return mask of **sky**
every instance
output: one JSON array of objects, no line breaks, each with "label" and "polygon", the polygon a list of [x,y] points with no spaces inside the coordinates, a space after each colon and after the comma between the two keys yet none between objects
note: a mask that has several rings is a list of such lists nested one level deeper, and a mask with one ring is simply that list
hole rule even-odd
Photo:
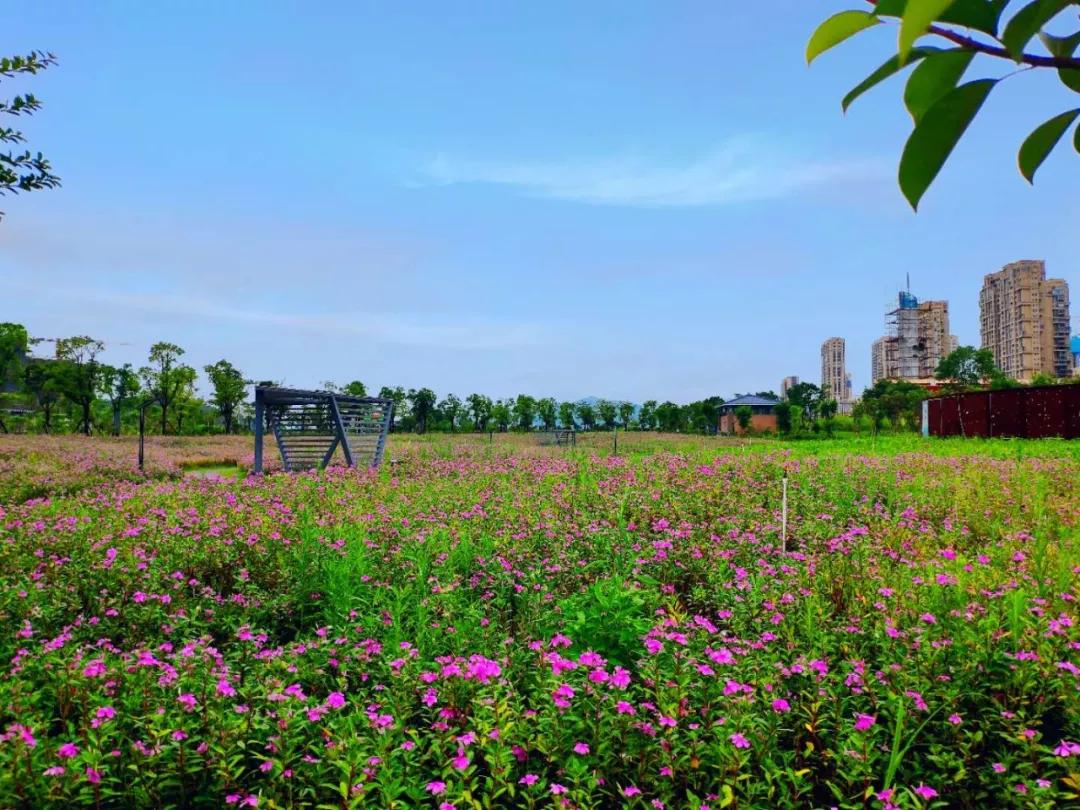
[{"label": "sky", "polygon": [[[1070,281],[1080,315],[1080,158],[1065,144],[1050,157],[1031,188],[1015,169],[1016,150],[1030,128],[1068,107],[1055,77],[1027,72],[1000,84],[915,215],[896,187],[896,165],[911,126],[896,78],[864,96],[843,116],[839,99],[895,49],[895,29],[881,25],[806,66],[805,42],[818,22],[856,0],[774,0],[766,15],[752,2],[404,3],[317,2],[6,3],[0,53],[52,50],[60,64],[31,79],[3,82],[0,97],[32,91],[46,106],[21,124],[31,148],[45,152],[63,181],[62,189],[0,199],[0,321],[21,321],[39,338],[87,334],[107,342],[105,361],[141,365],[153,341],[177,342],[197,369],[226,357],[253,379],[276,379],[298,387],[360,379],[373,391],[384,385],[427,386],[445,393],[690,401],[713,395],[773,389],[789,374],[820,382],[820,343],[829,336],[844,336],[856,392],[870,383],[870,348],[907,277],[919,298],[946,299],[961,344],[978,344],[978,293],[984,275],[1015,259],[1045,258],[1049,275]],[[999,75],[998,63],[976,61],[968,75]]]}]

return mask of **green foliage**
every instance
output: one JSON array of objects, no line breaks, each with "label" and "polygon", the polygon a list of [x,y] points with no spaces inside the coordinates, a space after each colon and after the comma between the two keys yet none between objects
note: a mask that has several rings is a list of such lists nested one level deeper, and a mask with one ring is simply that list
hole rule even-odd
[{"label": "green foliage", "polygon": [[[60,178],[53,173],[49,162],[39,151],[36,155],[27,150],[20,153],[9,150],[0,154],[0,195],[54,188],[60,186]],[[54,54],[37,51],[33,51],[26,55],[0,58],[0,78],[10,78],[22,74],[35,74],[57,63]],[[0,100],[0,115],[25,116],[31,115],[41,109],[41,102],[33,94],[15,95],[10,101]],[[25,144],[25,137],[20,130],[0,126],[0,144]]]},{"label": "green foliage", "polygon": [[792,410],[792,405],[786,401],[781,401],[774,407],[774,411],[777,421],[777,427],[780,434],[784,436],[790,435],[793,429]]},{"label": "green foliage", "polygon": [[735,408],[734,414],[740,428],[744,431],[748,430],[752,421],[753,411],[749,405],[740,405]]},{"label": "green foliage", "polygon": [[[223,420],[226,433],[232,433],[235,411],[245,398],[249,383],[241,372],[226,360],[223,359],[212,365],[205,366],[204,371],[207,375],[213,388],[211,401]],[[364,388],[361,382],[360,389]]]},{"label": "green foliage", "polygon": [[986,348],[976,349],[971,346],[960,346],[940,361],[935,372],[935,378],[948,383],[951,390],[962,390],[994,382],[1004,376],[995,363],[991,350]]},{"label": "green foliage", "polygon": [[571,429],[576,428],[575,412],[576,408],[575,404],[571,402],[565,401],[558,404],[558,418],[560,426],[564,428]]},{"label": "green foliage", "polygon": [[434,412],[437,398],[434,392],[429,388],[423,387],[419,389],[410,389],[407,395],[410,407],[411,414],[416,423],[418,432],[422,433],[426,431],[429,419]]},{"label": "green foliage", "polygon": [[[915,210],[997,83],[1014,75],[1015,71],[958,84],[977,54],[1018,63],[1029,69],[1055,70],[1064,86],[1075,93],[1080,93],[1080,59],[1073,55],[1080,44],[1080,30],[1064,35],[1051,35],[1042,29],[1076,2],[1072,0],[1035,0],[1019,7],[1001,28],[1002,17],[1012,0],[878,0],[873,11],[843,11],[825,20],[811,36],[807,51],[808,59],[883,21],[899,22],[898,50],[842,99],[844,111],[863,93],[915,62],[920,62],[907,81],[903,100],[916,124],[903,150],[898,175],[900,189]],[[1038,126],[1023,142],[1017,159],[1022,175],[1031,183],[1034,174],[1079,116],[1073,108]],[[945,50],[915,43],[929,36],[952,46]],[[1080,123],[1072,135],[1076,151],[1080,153]],[[1028,50],[1037,38],[1043,53]]]}]

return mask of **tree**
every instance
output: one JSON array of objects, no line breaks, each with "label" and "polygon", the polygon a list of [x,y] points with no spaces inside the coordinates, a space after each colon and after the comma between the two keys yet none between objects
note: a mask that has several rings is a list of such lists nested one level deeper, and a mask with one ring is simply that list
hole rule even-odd
[{"label": "tree", "polygon": [[393,404],[393,420],[389,429],[394,430],[398,422],[404,414],[404,405],[407,399],[407,395],[404,388],[400,386],[395,387],[383,386],[380,390],[377,397],[390,400]]},{"label": "tree", "polygon": [[681,430],[684,421],[682,409],[677,405],[669,400],[656,407],[655,415],[660,430],[666,432],[677,432]]},{"label": "tree", "polygon": [[599,399],[595,406],[597,415],[607,429],[614,429],[617,423],[617,418],[618,412],[616,403],[605,399]]},{"label": "tree", "polygon": [[536,418],[537,404],[535,399],[528,395],[521,394],[516,397],[511,407],[514,420],[519,430],[532,431]]},{"label": "tree", "polygon": [[763,398],[768,399],[779,401],[780,397],[774,392],[770,390],[766,391],[762,391],[756,392],[755,396]]},{"label": "tree", "polygon": [[656,426],[656,417],[657,401],[653,400],[646,400],[642,405],[638,415],[638,422],[641,428],[645,430],[653,430]]},{"label": "tree", "polygon": [[987,348],[977,349],[971,346],[960,346],[940,361],[935,372],[935,378],[947,382],[950,389],[960,391],[991,382],[1004,375],[996,366],[991,350]]},{"label": "tree", "polygon": [[[19,387],[22,381],[23,364],[29,349],[29,338],[26,328],[20,324],[5,322],[0,324],[0,394]],[[0,432],[7,432],[6,424],[0,416]]]},{"label": "tree", "polygon": [[480,431],[485,431],[491,418],[493,406],[492,400],[485,395],[473,393],[469,395],[466,399],[470,416],[476,429]]},{"label": "tree", "polygon": [[774,411],[777,421],[777,426],[778,432],[782,435],[789,435],[792,431],[792,413],[793,407],[791,403],[787,401],[780,401],[774,407]]},{"label": "tree", "polygon": [[818,406],[818,410],[824,424],[826,435],[831,438],[833,435],[835,427],[835,419],[838,409],[838,404],[836,400],[830,398],[828,399],[822,399]]},{"label": "tree", "polygon": [[[28,149],[21,153],[10,150],[0,153],[0,195],[54,188],[60,185],[60,179],[52,173],[52,166],[39,151],[35,156]],[[37,51],[33,51],[24,56],[7,57],[0,59],[0,78],[11,78],[20,74],[35,74],[57,63],[54,54]],[[10,101],[0,100],[0,113],[15,116],[30,116],[41,108],[41,102],[33,94],[15,95]],[[25,144],[23,132],[10,128],[0,127],[0,144]]]},{"label": "tree", "polygon": [[24,368],[23,375],[23,383],[26,390],[33,396],[38,407],[43,411],[43,428],[45,433],[51,433],[52,411],[61,396],[61,387],[58,380],[58,363],[54,360],[34,359],[29,360]]},{"label": "tree", "polygon": [[167,433],[167,422],[168,410],[173,404],[180,387],[183,383],[183,375],[177,374],[177,360],[186,352],[176,344],[165,342],[157,342],[151,346],[149,354],[150,366],[141,368],[139,372],[148,394],[156,400],[161,410],[161,434]]},{"label": "tree", "polygon": [[109,399],[112,416],[112,435],[119,436],[121,427],[121,416],[123,407],[138,395],[140,388],[138,376],[130,364],[125,364],[119,368],[106,365],[102,365],[99,380],[99,390]]},{"label": "tree", "polygon": [[633,403],[627,402],[621,402],[618,406],[619,421],[620,421],[625,431],[629,429],[630,423],[634,413],[635,407]]},{"label": "tree", "polygon": [[554,398],[548,397],[537,400],[537,410],[538,416],[545,430],[552,430],[556,427],[558,407]]},{"label": "tree", "polygon": [[565,429],[576,429],[575,410],[575,404],[572,402],[564,401],[558,405],[559,424]]},{"label": "tree", "polygon": [[748,405],[740,405],[735,408],[734,413],[740,429],[745,432],[749,430],[753,415],[752,407]]},{"label": "tree", "polygon": [[185,364],[180,364],[174,368],[173,373],[175,384],[172,402],[177,434],[182,434],[184,419],[203,404],[195,395],[194,385],[197,378],[196,370],[192,367]]},{"label": "tree", "polygon": [[204,371],[207,375],[213,388],[211,402],[218,411],[223,421],[226,434],[232,433],[235,412],[237,408],[245,399],[248,382],[240,371],[227,361],[223,359],[212,365],[205,366]]},{"label": "tree", "polygon": [[363,397],[367,397],[367,390],[365,384],[359,380],[353,380],[345,385],[341,390],[342,393],[348,396]]},{"label": "tree", "polygon": [[507,432],[511,419],[511,406],[509,402],[504,400],[499,400],[493,403],[491,410],[491,420],[498,428],[500,432]]},{"label": "tree", "polygon": [[812,383],[800,382],[788,390],[788,402],[797,407],[803,422],[809,422],[816,428],[816,418],[819,404],[822,398],[822,393],[820,388]]},{"label": "tree", "polygon": [[435,392],[425,387],[417,390],[411,389],[406,396],[410,404],[410,409],[417,426],[417,432],[422,433],[426,432],[428,419],[434,411],[437,398]]},{"label": "tree", "polygon": [[451,393],[446,396],[438,406],[444,417],[448,420],[451,432],[456,432],[457,423],[465,411],[460,399],[455,395]]},{"label": "tree", "polygon": [[921,404],[928,394],[920,385],[905,381],[879,380],[873,387],[865,390],[862,399],[865,410],[871,417],[873,425],[873,433],[877,433],[886,418],[890,421],[894,430],[899,430],[905,419],[912,430],[917,429],[921,421]]},{"label": "tree", "polygon": [[584,401],[577,403],[575,408],[577,416],[585,430],[592,430],[596,424],[596,410],[591,403]]},{"label": "tree", "polygon": [[[1080,43],[1080,30],[1061,37],[1048,34],[1042,29],[1076,4],[1068,0],[1039,0],[1013,5],[1013,0],[973,0],[905,2],[898,0],[869,0],[874,10],[845,10],[824,21],[812,35],[806,50],[808,62],[857,33],[889,20],[899,22],[898,51],[843,98],[842,106],[845,111],[856,98],[885,79],[918,62],[905,88],[904,100],[915,126],[904,148],[899,165],[899,186],[914,210],[995,86],[1004,80],[1035,70],[1056,71],[1068,110],[1039,125],[1020,145],[1018,160],[1020,172],[1031,183],[1035,172],[1080,115],[1075,94],[1080,92],[1080,59],[1074,55]],[[959,83],[976,55],[1004,60],[1005,74]],[[1080,124],[1073,135],[1073,143],[1080,152]],[[931,37],[934,45],[915,45],[925,37]],[[1005,18],[1008,6],[1019,9]],[[1042,48],[1040,53],[1033,43],[1037,36]]]},{"label": "tree", "polygon": [[87,336],[76,336],[69,338],[57,339],[55,346],[55,354],[59,364],[56,368],[56,381],[65,397],[79,408],[80,417],[77,429],[89,436],[92,432],[91,412],[98,388],[101,367],[97,360],[98,354],[104,350],[104,343]]}]

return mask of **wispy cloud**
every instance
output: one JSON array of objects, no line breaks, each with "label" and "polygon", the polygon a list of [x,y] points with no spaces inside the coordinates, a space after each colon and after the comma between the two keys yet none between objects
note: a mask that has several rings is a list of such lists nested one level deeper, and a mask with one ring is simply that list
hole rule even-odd
[{"label": "wispy cloud", "polygon": [[838,185],[882,179],[888,170],[881,161],[862,159],[805,159],[783,148],[756,143],[749,139],[736,139],[689,161],[661,163],[634,156],[550,163],[525,163],[460,160],[441,155],[424,167],[427,184],[483,184],[510,187],[526,195],[600,205],[646,207],[710,206],[782,198],[819,189],[834,189]]},{"label": "wispy cloud", "polygon": [[208,320],[226,323],[273,327],[306,332],[324,336],[342,335],[404,346],[464,350],[498,350],[545,345],[548,338],[538,326],[521,323],[507,323],[476,319],[438,320],[409,313],[369,312],[365,311],[316,314],[272,311],[242,307],[194,296],[140,292],[116,292],[91,289],[46,289],[39,285],[0,279],[0,289],[25,294],[44,294],[76,301],[83,306],[91,304],[97,307],[115,309],[118,317],[138,314],[187,321],[191,329]]}]

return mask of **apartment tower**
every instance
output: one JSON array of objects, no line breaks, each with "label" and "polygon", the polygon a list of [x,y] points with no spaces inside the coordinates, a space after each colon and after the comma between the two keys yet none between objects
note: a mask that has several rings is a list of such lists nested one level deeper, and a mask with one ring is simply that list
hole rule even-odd
[{"label": "apartment tower", "polygon": [[823,397],[835,400],[840,406],[840,412],[845,412],[848,408],[852,399],[851,382],[850,376],[846,371],[845,342],[843,338],[837,337],[830,337],[821,345],[822,376],[821,388]]},{"label": "apartment tower", "polygon": [[790,389],[799,384],[799,377],[794,375],[783,378],[781,385],[781,400],[787,401]]},{"label": "apartment tower", "polygon": [[1006,375],[1021,381],[1029,381],[1039,373],[1061,378],[1070,376],[1072,363],[1069,343],[1070,325],[1068,285],[1063,279],[1046,279],[1045,262],[1041,260],[1025,260],[1008,264],[1000,271],[986,275],[980,295],[980,321],[982,346],[991,350],[996,364]]}]

